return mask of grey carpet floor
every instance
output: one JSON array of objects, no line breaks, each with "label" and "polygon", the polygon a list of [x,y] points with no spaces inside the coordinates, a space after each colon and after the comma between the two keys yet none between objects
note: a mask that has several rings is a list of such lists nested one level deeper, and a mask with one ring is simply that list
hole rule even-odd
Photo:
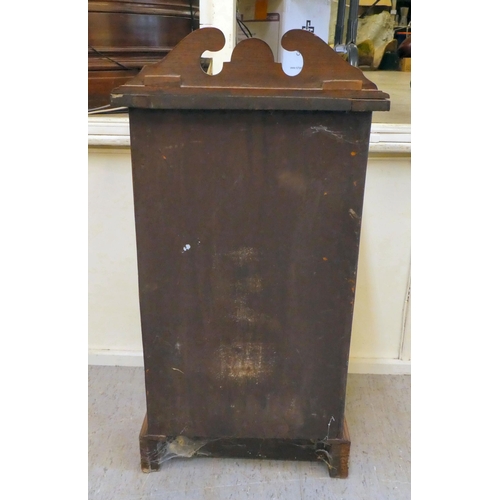
[{"label": "grey carpet floor", "polygon": [[324,463],[209,458],[173,459],[163,464],[160,471],[148,474],[142,473],[139,464],[138,436],[145,412],[143,368],[89,366],[89,500],[176,499],[183,500],[267,499],[410,500],[410,375],[349,375],[348,381],[346,414],[352,442],[351,447],[349,475],[348,479],[330,479]]}]

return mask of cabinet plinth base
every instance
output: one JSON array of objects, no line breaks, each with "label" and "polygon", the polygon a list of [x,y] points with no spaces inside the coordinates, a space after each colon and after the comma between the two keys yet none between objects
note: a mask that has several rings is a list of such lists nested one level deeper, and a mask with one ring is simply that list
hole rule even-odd
[{"label": "cabinet plinth base", "polygon": [[146,415],[139,435],[142,472],[148,473],[159,470],[161,464],[174,457],[184,458],[193,457],[238,458],[307,461],[322,461],[326,463],[331,478],[346,478],[348,474],[348,466],[350,447],[350,437],[345,419],[341,438],[317,440],[295,439],[223,438],[190,438],[183,436],[165,436],[148,434],[147,417]]}]

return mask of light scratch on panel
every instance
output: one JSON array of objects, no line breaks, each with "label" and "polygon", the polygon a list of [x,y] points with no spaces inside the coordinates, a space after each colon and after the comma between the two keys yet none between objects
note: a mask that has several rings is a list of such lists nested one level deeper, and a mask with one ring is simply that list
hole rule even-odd
[{"label": "light scratch on panel", "polygon": [[335,420],[333,416],[332,415],[328,423],[327,430],[327,434],[324,439],[325,441],[329,439],[330,427],[332,422],[335,422]]}]

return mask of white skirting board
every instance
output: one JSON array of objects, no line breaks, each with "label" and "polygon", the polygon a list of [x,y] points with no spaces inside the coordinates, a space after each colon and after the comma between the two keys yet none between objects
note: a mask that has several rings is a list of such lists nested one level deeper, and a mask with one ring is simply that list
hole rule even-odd
[{"label": "white skirting board", "polygon": [[[351,358],[349,362],[349,373],[366,374],[411,374],[411,362],[398,359]],[[113,366],[144,367],[142,351],[127,351],[90,349],[89,354],[88,365]]]},{"label": "white skirting board", "polygon": [[143,351],[130,351],[103,349],[89,349],[88,360],[88,365],[113,366],[142,367],[144,366],[143,357]]}]

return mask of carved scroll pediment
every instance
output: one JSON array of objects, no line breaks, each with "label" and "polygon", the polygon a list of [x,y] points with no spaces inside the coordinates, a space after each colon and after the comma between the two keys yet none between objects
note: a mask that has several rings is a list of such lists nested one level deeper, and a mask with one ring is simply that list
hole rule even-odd
[{"label": "carved scroll pediment", "polygon": [[[224,63],[221,72],[215,75],[206,74],[200,66],[201,55],[207,51],[216,52],[224,48],[225,38],[222,32],[215,28],[203,28],[194,31],[187,36],[160,62],[144,67],[138,75],[126,84],[116,89],[112,98],[115,103],[128,106],[149,107],[144,99],[148,96],[153,96],[157,104],[151,107],[161,107],[169,101],[168,107],[173,107],[173,95],[178,100],[179,106],[186,108],[196,101],[196,106],[204,106],[201,95],[212,101],[209,107],[223,107],[220,100],[222,95],[235,98],[231,102],[246,98],[260,99],[290,96],[299,99],[313,97],[367,100],[380,102],[372,109],[384,110],[389,108],[388,95],[377,90],[376,85],[367,79],[360,70],[347,62],[319,37],[305,30],[292,30],[283,35],[281,43],[285,50],[299,52],[303,58],[303,67],[299,74],[291,77],[284,72],[281,63],[277,63],[269,46],[262,39],[248,38],[237,44],[232,53],[231,60]],[[271,103],[263,104],[261,100],[258,105],[272,109]],[[307,103],[307,109],[314,109],[314,105]],[[365,106],[356,110],[370,110]],[[242,109],[247,105],[239,104]],[[160,104],[160,93],[163,97]],[[192,101],[181,101],[188,98]],[[283,109],[284,103],[278,106]]]},{"label": "carved scroll pediment", "polygon": [[285,50],[300,52],[303,58],[303,68],[297,76],[290,76],[285,74],[280,63],[275,62],[271,48],[263,41],[256,38],[249,38],[237,44],[232,53],[231,61],[224,63],[222,71],[216,75],[209,75],[203,71],[200,65],[200,58],[205,51],[217,52],[224,47],[225,38],[222,32],[215,28],[205,28],[194,31],[182,40],[162,61],[144,68],[138,76],[126,85],[135,86],[162,86],[167,87],[178,86],[188,88],[229,88],[334,90],[339,89],[376,89],[375,85],[363,76],[362,72],[348,63],[327,44],[314,34],[304,30],[291,30],[282,37],[282,45]]}]

